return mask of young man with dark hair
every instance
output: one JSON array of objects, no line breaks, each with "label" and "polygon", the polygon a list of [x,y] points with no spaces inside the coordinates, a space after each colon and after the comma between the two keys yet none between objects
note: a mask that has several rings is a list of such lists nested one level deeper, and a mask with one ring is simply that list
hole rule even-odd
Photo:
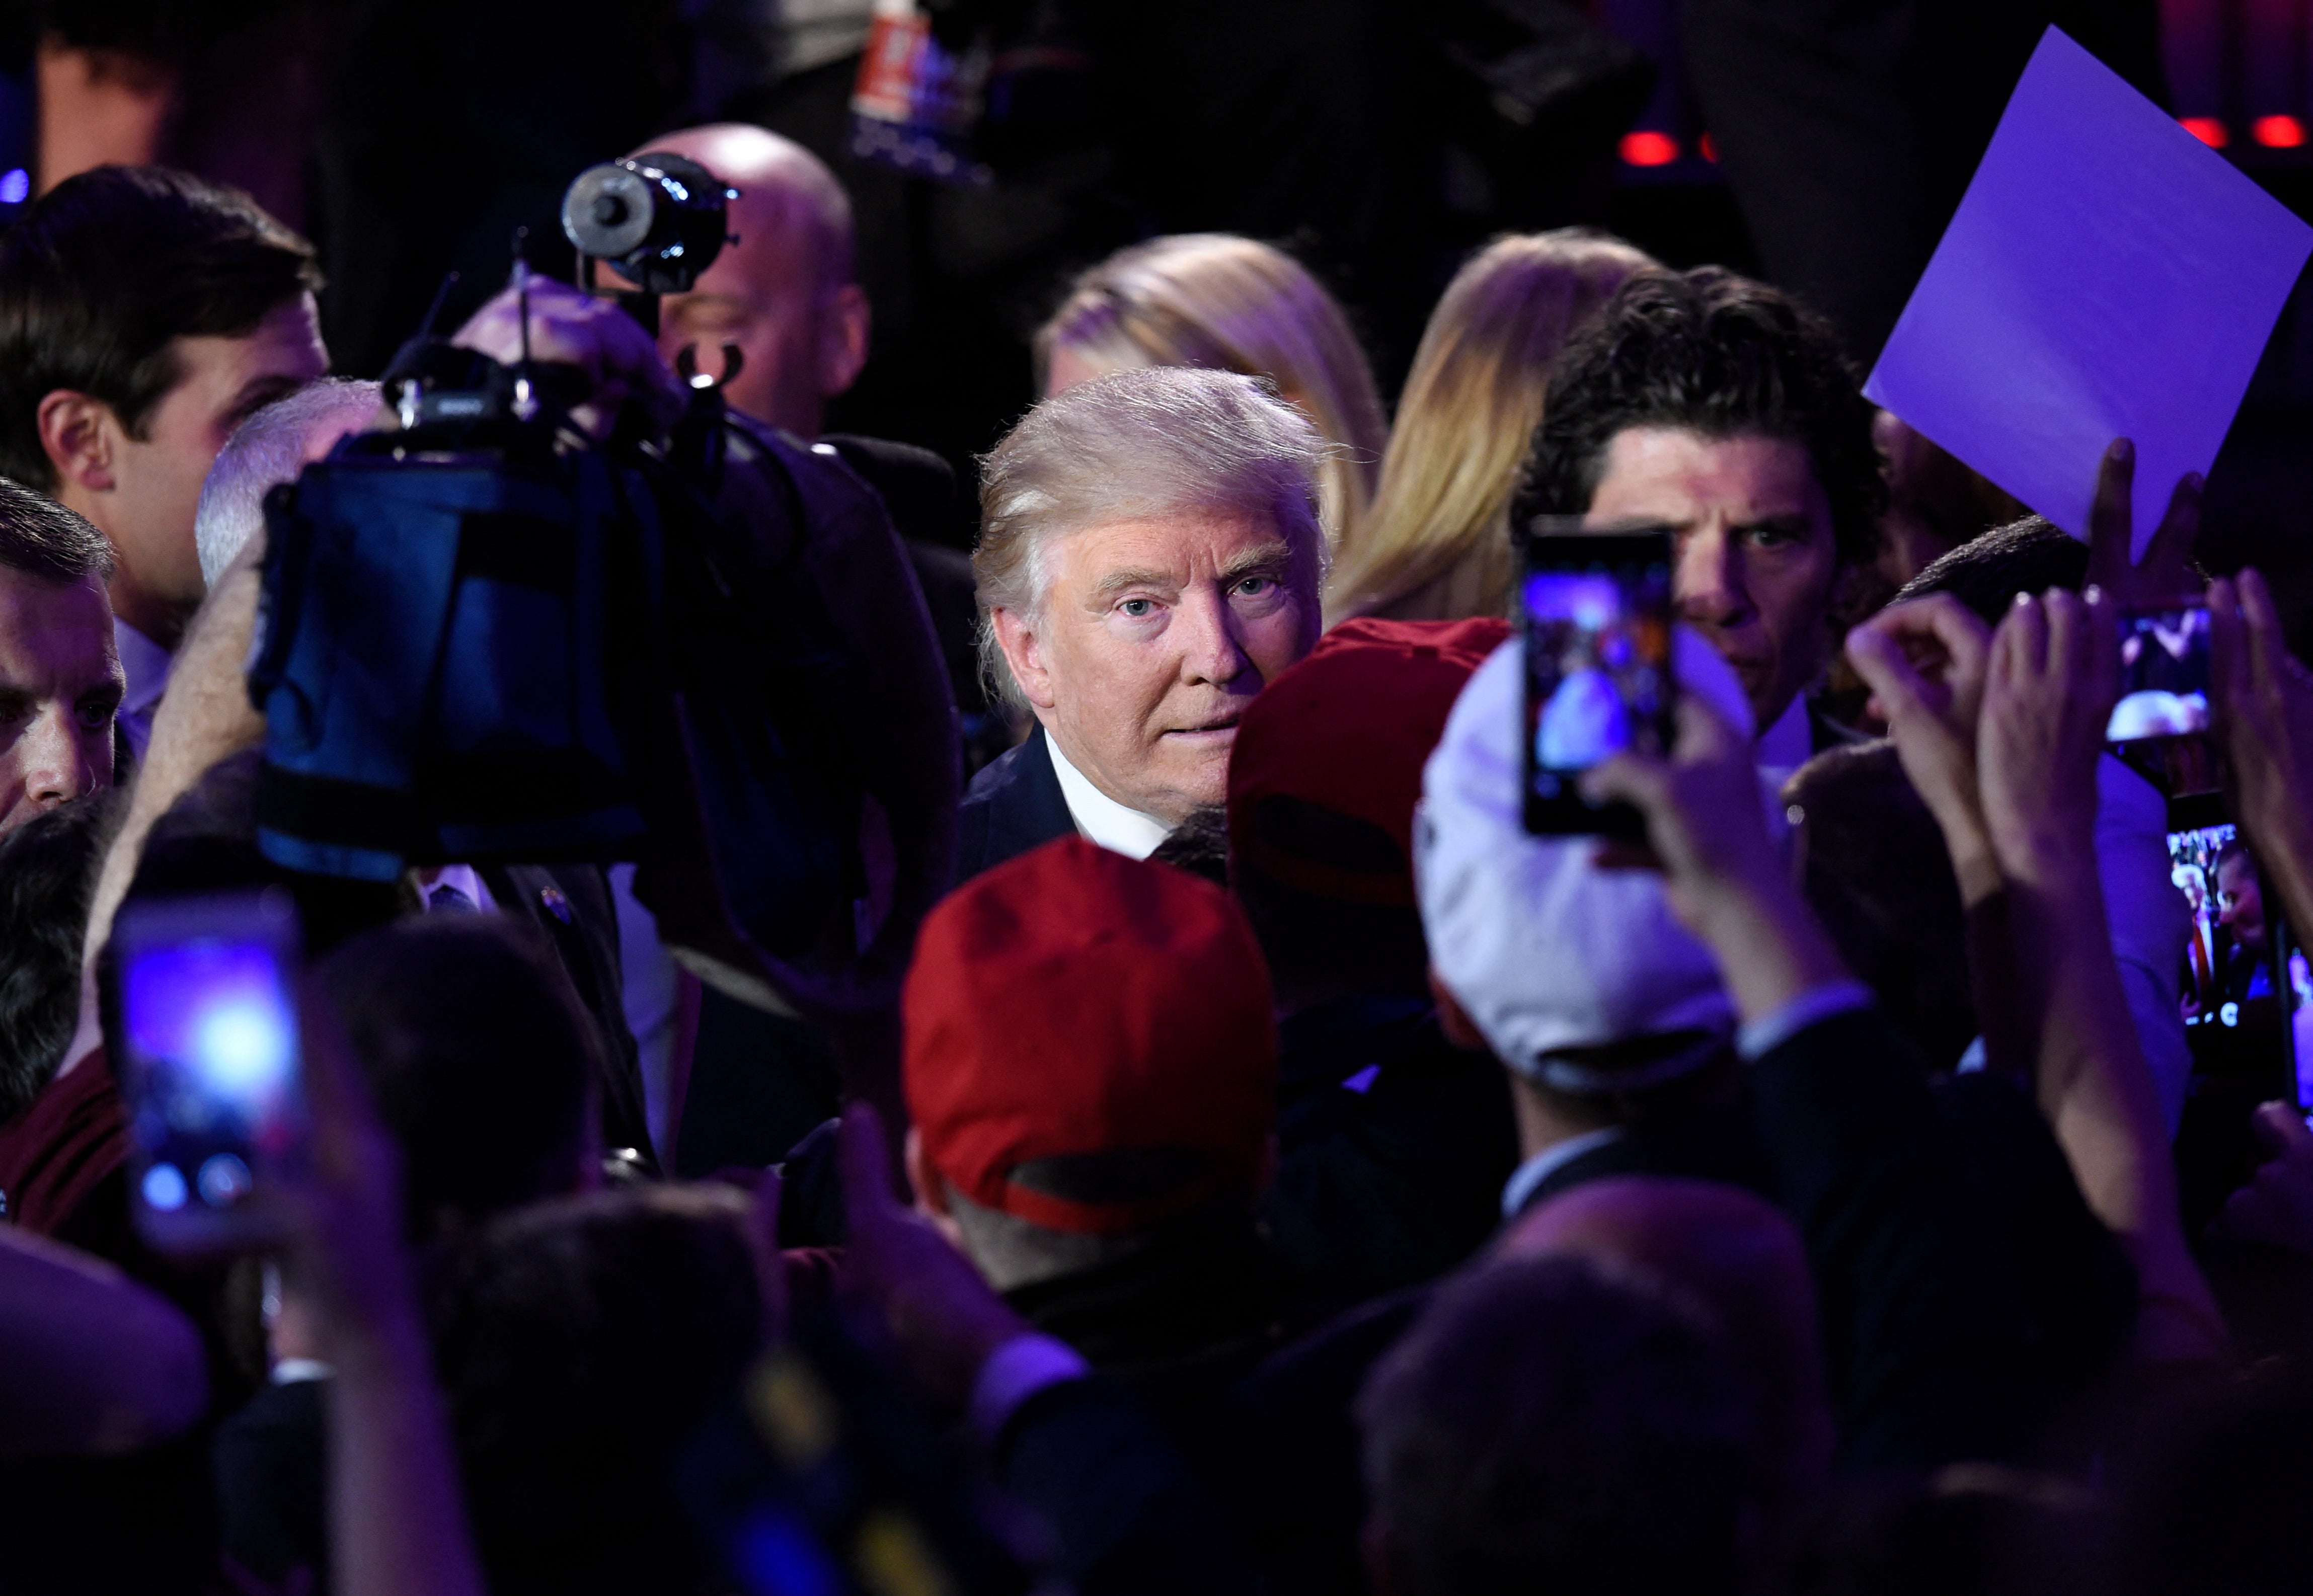
[{"label": "young man with dark hair", "polygon": [[104,538],[82,517],[0,476],[0,833],[19,826],[47,809],[111,785],[115,775],[114,722],[124,688],[105,589],[116,568]]},{"label": "young man with dark hair", "polygon": [[122,720],[138,753],[175,645],[204,592],[192,531],[201,480],[228,436],[252,412],[326,373],[314,294],[321,283],[312,247],[240,193],[159,168],[105,167],[69,179],[34,204],[0,241],[0,470],[83,515],[109,539],[119,559],[109,588],[129,687]]},{"label": "young man with dark hair", "polygon": [[1559,356],[1515,521],[1539,513],[1590,514],[1603,522],[1668,524],[1677,534],[1674,595],[1681,617],[1704,635],[1740,677],[1758,728],[1761,766],[1787,776],[1813,753],[1845,739],[1807,706],[1807,694],[1834,648],[1831,619],[1844,580],[1875,556],[1885,490],[1871,434],[1873,412],[1827,323],[1779,291],[1713,267],[1684,273],[1640,273]]}]

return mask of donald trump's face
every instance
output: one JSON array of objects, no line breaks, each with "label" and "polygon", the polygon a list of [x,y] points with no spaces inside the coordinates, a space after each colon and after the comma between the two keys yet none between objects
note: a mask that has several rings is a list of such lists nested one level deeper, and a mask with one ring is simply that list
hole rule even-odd
[{"label": "donald trump's face", "polygon": [[1172,826],[1226,798],[1228,759],[1243,709],[1273,676],[1303,657],[1315,643],[1320,621],[1313,575],[1274,525],[1261,519],[1218,511],[1112,522],[1058,536],[1041,552],[1047,577],[1042,601],[1033,611],[997,609],[991,616],[1007,662],[1047,732],[1070,763],[1113,799]]}]

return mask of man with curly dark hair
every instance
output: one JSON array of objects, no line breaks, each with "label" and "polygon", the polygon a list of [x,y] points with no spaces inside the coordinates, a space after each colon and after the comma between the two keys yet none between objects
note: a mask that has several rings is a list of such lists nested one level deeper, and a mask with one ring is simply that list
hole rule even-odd
[{"label": "man with curly dark hair", "polygon": [[1517,515],[1590,513],[1605,522],[1667,523],[1678,534],[1674,595],[1681,618],[1704,635],[1739,675],[1760,730],[1760,764],[1786,773],[1842,736],[1807,706],[1807,692],[1835,647],[1831,619],[1844,581],[1874,556],[1884,488],[1871,436],[1872,411],[1829,325],[1785,294],[1718,267],[1647,273],[1636,276],[1557,358]]}]

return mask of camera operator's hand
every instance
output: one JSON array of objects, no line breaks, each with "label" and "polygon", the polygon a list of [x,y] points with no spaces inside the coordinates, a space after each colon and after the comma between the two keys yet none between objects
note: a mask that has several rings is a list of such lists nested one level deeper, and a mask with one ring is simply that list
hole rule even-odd
[{"label": "camera operator's hand", "polygon": [[2001,872],[2010,880],[2042,880],[2081,868],[2095,874],[2094,835],[2098,812],[2097,765],[2118,684],[2119,665],[2109,598],[2092,587],[2084,597],[2057,589],[2040,598],[2021,594],[1992,638],[1978,733],[1979,780],[1986,829]]},{"label": "camera operator's hand", "polygon": [[2133,442],[2124,438],[2114,440],[2101,461],[2089,521],[2089,584],[2102,590],[2121,611],[2197,604],[2205,583],[2191,563],[2201,522],[2203,480],[2199,473],[2188,473],[2176,484],[2167,510],[2141,561],[2133,558],[2133,482],[2135,460]]},{"label": "camera operator's hand", "polygon": [[1978,724],[1992,632],[1976,616],[1948,593],[1938,593],[1886,609],[1849,633],[1845,649],[1857,672],[1872,690],[1873,712],[1886,723],[1905,774],[1936,818],[1949,848],[1965,901],[1973,904],[1998,890],[2001,881],[1983,828],[1976,767]]},{"label": "camera operator's hand", "polygon": [[2245,568],[2235,580],[2213,582],[2208,592],[2213,694],[2221,743],[2230,767],[2237,811],[2261,864],[2280,889],[2293,925],[2313,925],[2313,676],[2289,651],[2269,588],[2259,572]]},{"label": "camera operator's hand", "polygon": [[1652,855],[1609,847],[1599,855],[1602,868],[1646,864],[1664,871],[1670,904],[1683,923],[1711,947],[1745,1021],[1762,1019],[1816,987],[1844,978],[1847,972],[1794,886],[1766,827],[1754,750],[1699,698],[1686,695],[1677,701],[1677,745],[1667,761],[1625,750],[1587,774],[1582,789],[1593,802],[1621,800],[1638,809],[1645,818]]},{"label": "camera operator's hand", "polygon": [[836,1280],[839,1295],[873,1310],[892,1335],[909,1367],[932,1395],[958,1403],[969,1398],[981,1368],[1000,1346],[1033,1329],[994,1293],[972,1263],[921,1216],[901,1206],[893,1195],[889,1160],[880,1118],[865,1103],[854,1102],[843,1115],[838,1147],[849,1235]]},{"label": "camera operator's hand", "polygon": [[[542,276],[532,276],[527,288],[529,353],[532,361],[572,365],[583,373],[593,388],[594,399],[573,410],[573,419],[596,438],[607,437],[625,403],[638,402],[658,427],[671,425],[686,406],[681,383],[661,357],[655,340],[616,303]],[[509,286],[479,310],[452,340],[510,366],[521,361],[524,344],[522,293]]]}]

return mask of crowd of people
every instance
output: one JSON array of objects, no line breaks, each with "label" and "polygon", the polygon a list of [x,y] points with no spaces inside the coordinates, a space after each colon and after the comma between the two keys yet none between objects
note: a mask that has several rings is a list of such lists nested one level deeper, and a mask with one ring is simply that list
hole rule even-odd
[{"label": "crowd of people", "polygon": [[[876,488],[912,618],[946,668],[964,795],[893,1013],[831,1015],[678,954],[620,864],[432,862],[388,881],[293,879],[263,853],[265,722],[248,692],[273,492],[353,435],[402,425],[377,381],[328,375],[313,250],[244,195],[163,168],[101,167],[56,184],[0,240],[0,1578],[9,1591],[757,1593],[1216,1591],[1426,1596],[2296,1590],[2313,1464],[2313,1136],[2297,1101],[2275,927],[2313,925],[2313,689],[2264,578],[2196,566],[2199,479],[2138,539],[2128,440],[2104,457],[2089,539],[2069,539],[1869,403],[1830,324],[1777,287],[1577,229],[1494,241],[1443,293],[1391,419],[1344,308],[1283,250],[1219,233],[1153,238],[1059,285],[1033,350],[1041,398],[981,461],[973,553],[941,546],[947,483],[899,451],[819,434],[871,347],[844,189],[807,152],[757,127],[717,124],[655,138],[739,189],[734,241],[647,334],[611,302],[539,280],[483,309],[458,341],[576,366],[604,424],[721,377],[729,408]],[[258,1175],[269,1243],[225,1256],[157,1248],[139,1217],[112,929],[126,907],[268,883],[294,890],[303,921],[302,1148]],[[1672,532],[1675,743],[1590,769],[1585,793],[1638,812],[1643,844],[1527,829],[1517,530],[1547,514]],[[2228,828],[2173,825],[2168,763],[2110,751],[2122,613],[2205,605]]]}]

